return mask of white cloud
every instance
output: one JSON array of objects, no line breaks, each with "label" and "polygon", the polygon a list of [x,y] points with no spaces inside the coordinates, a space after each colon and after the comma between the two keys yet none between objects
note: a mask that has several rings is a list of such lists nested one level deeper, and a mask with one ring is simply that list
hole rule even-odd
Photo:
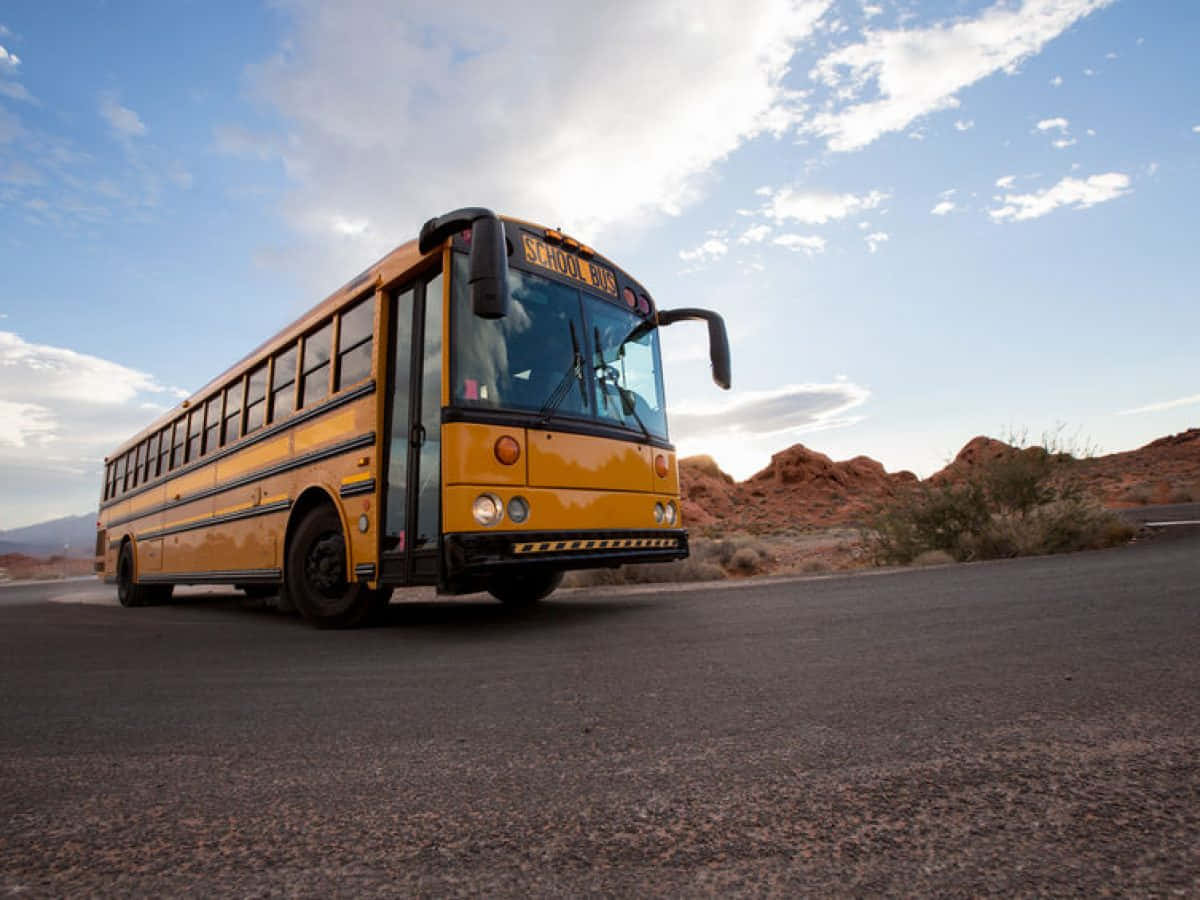
[{"label": "white cloud", "polygon": [[19,57],[9,51],[2,45],[0,45],[0,72],[7,71],[11,72],[17,69],[21,61]]},{"label": "white cloud", "polygon": [[[23,487],[34,488],[21,503],[6,494],[0,498],[0,522],[36,521],[54,514],[83,511],[96,503],[100,488],[101,459],[156,416],[142,407],[151,402],[158,408],[175,403],[182,392],[164,386],[147,374],[105,359],[64,348],[28,342],[15,333],[0,330],[0,468],[10,475],[19,471]],[[33,496],[46,514],[28,508]]]},{"label": "white cloud", "polygon": [[1162,402],[1153,403],[1140,407],[1119,411],[1117,415],[1131,415],[1158,412],[1185,406],[1200,404],[1200,394],[1196,394]]},{"label": "white cloud", "polygon": [[688,262],[705,262],[718,259],[726,254],[728,250],[728,244],[719,238],[711,237],[692,250],[679,250],[679,258]]},{"label": "white cloud", "polygon": [[869,19],[881,15],[884,11],[882,6],[878,5],[869,4],[862,6],[862,11],[864,18]]},{"label": "white cloud", "polygon": [[1057,149],[1064,149],[1076,144],[1077,140],[1074,138],[1060,138],[1052,142],[1052,146]]},{"label": "white cloud", "polygon": [[35,99],[27,90],[24,86],[17,82],[11,81],[0,81],[0,94],[11,99],[33,103],[37,103]]},{"label": "white cloud", "polygon": [[973,128],[975,124],[974,120],[956,120],[954,124],[955,131],[964,132]]},{"label": "white cloud", "polygon": [[886,242],[890,239],[888,234],[884,232],[874,232],[864,237],[870,253],[875,253],[880,245]]},{"label": "white cloud", "polygon": [[1090,77],[1096,74],[1095,70],[1090,68],[1086,68],[1082,71],[1084,75]]},{"label": "white cloud", "polygon": [[1051,78],[1049,83],[1054,87],[1058,87],[1062,86],[1063,82],[1063,78],[1059,75],[1055,75],[1055,76]]},{"label": "white cloud", "polygon": [[943,200],[935,205],[931,210],[931,214],[939,216],[944,216],[956,209],[956,205],[953,201],[947,200]]},{"label": "white cloud", "polygon": [[813,191],[803,191],[789,187],[785,187],[770,193],[770,199],[763,209],[764,215],[777,222],[796,221],[808,224],[824,224],[832,220],[838,220],[876,208],[889,198],[890,194],[876,190],[860,195]]},{"label": "white cloud", "polygon": [[762,224],[748,228],[736,241],[740,244],[761,243],[771,231],[771,226]]},{"label": "white cloud", "polygon": [[1200,124],[1193,126],[1192,129],[1193,133],[1200,133]]},{"label": "white cloud", "polygon": [[[998,71],[1014,74],[1020,62],[1040,51],[1042,47],[1084,16],[1109,4],[1112,0],[1024,0],[1018,8],[1000,1],[974,18],[910,29],[864,31],[864,41],[838,49],[819,60],[811,75],[834,91],[833,107],[812,117],[809,130],[827,139],[830,150],[847,151],[864,147],[885,133],[901,131],[923,115],[959,106],[956,92]],[[873,82],[878,96],[863,100]]]},{"label": "white cloud", "polygon": [[144,136],[147,132],[147,128],[136,112],[129,108],[121,105],[114,94],[106,93],[101,96],[99,107],[99,113],[105,119],[116,136],[120,138],[137,137]]},{"label": "white cloud", "polygon": [[703,444],[703,440],[730,434],[745,438],[794,435],[848,425],[860,421],[861,417],[846,416],[848,412],[864,404],[870,397],[870,390],[852,382],[840,380],[833,383],[812,383],[787,385],[775,390],[737,393],[714,405],[673,407],[670,412],[673,436],[682,443]]},{"label": "white cloud", "polygon": [[1065,133],[1069,126],[1069,120],[1063,117],[1057,117],[1040,120],[1035,126],[1038,131],[1058,130]]},{"label": "white cloud", "polygon": [[1048,189],[1028,194],[1006,194],[1003,199],[1004,206],[989,211],[989,216],[996,222],[1029,220],[1041,217],[1061,207],[1076,209],[1085,209],[1100,203],[1109,201],[1129,193],[1131,180],[1128,175],[1120,173],[1106,173],[1082,179],[1067,177]]},{"label": "white cloud", "polygon": [[808,256],[825,252],[826,244],[825,238],[815,235],[783,234],[774,238],[773,243],[786,248],[795,252],[803,252]]},{"label": "white cloud", "polygon": [[[290,24],[277,54],[249,70],[251,89],[286,121],[286,138],[235,141],[244,150],[279,158],[292,184],[283,211],[316,253],[341,257],[322,261],[325,275],[336,276],[417,229],[426,218],[462,205],[480,205],[562,227],[591,243],[606,225],[645,221],[649,213],[677,214],[701,195],[707,171],[748,140],[762,134],[780,134],[796,119],[802,98],[783,84],[797,44],[810,35],[832,0],[760,0],[696,7],[667,0],[629,0],[587,5],[531,0],[517,14],[489,0],[463,0],[450,6],[433,0],[348,0],[338,4],[293,0],[284,6]],[[326,249],[320,241],[334,215],[372,222],[356,247]],[[364,34],[387,53],[363,53]]]},{"label": "white cloud", "polygon": [[995,186],[1004,189],[1011,187],[1015,183],[1016,177],[1012,175],[1009,175],[998,178],[995,183]]}]

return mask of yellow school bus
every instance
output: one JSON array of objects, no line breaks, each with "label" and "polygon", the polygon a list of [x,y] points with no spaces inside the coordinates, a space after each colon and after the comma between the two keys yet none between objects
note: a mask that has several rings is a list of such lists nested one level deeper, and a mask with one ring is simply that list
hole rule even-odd
[{"label": "yellow school bus", "polygon": [[658,328],[686,318],[707,321],[714,380],[728,389],[731,369],[725,325],[716,313],[695,309],[659,310],[645,286],[593,249],[555,230],[469,207],[427,221],[418,238],[397,248],[106,458],[96,548],[96,569],[128,607],[165,601],[178,584],[229,584],[298,612],[319,628],[367,624],[388,602],[395,586],[433,585],[447,595],[485,590],[507,604],[529,604],[552,593],[566,570],[678,559],[688,554],[688,536],[680,520],[676,455],[668,438]]}]

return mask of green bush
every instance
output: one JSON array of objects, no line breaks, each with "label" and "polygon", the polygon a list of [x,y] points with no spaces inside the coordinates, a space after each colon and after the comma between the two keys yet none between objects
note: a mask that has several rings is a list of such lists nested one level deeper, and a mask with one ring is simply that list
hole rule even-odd
[{"label": "green bush", "polygon": [[1130,526],[1086,495],[1081,484],[1073,477],[1074,456],[1057,448],[1053,440],[1047,440],[1047,447],[1018,447],[971,470],[959,480],[920,484],[876,512],[863,537],[877,564],[907,564],[939,552],[959,561],[1054,553],[1105,547],[1128,541],[1134,533]]}]

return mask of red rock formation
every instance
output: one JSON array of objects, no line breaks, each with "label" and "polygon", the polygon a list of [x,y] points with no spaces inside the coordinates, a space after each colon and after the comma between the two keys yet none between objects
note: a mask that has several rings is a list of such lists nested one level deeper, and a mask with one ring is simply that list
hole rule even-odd
[{"label": "red rock formation", "polygon": [[[911,472],[888,473],[880,463],[863,455],[840,463],[798,444],[773,455],[769,465],[740,484],[721,470],[710,456],[689,457],[679,462],[684,523],[692,527],[772,532],[791,527],[805,528],[861,523],[872,510],[919,481]],[[1109,506],[1128,506],[1140,503],[1200,502],[1200,428],[1160,439],[1137,450],[1082,460],[1065,459],[1068,474],[1080,478],[1088,489]],[[982,435],[969,441],[950,464],[928,479],[933,483],[964,478],[977,469],[1009,453],[1039,453],[1039,448],[1018,448]]]}]

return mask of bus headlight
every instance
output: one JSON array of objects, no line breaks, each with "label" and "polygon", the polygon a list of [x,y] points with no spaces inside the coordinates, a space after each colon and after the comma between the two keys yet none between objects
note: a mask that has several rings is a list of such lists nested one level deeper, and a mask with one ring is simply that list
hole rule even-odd
[{"label": "bus headlight", "polygon": [[472,514],[478,523],[485,526],[491,526],[496,524],[503,518],[503,504],[499,497],[490,493],[485,493],[477,497],[473,503]]},{"label": "bus headlight", "polygon": [[507,507],[507,512],[510,520],[517,524],[525,522],[529,515],[530,509],[528,501],[524,498],[520,496],[515,496],[509,500]]},{"label": "bus headlight", "polygon": [[676,504],[672,501],[666,505],[665,519],[667,526],[672,526],[676,523],[678,514]]},{"label": "bus headlight", "polygon": [[654,518],[656,523],[660,524],[664,521],[665,511],[663,504],[657,501],[654,506]]}]

